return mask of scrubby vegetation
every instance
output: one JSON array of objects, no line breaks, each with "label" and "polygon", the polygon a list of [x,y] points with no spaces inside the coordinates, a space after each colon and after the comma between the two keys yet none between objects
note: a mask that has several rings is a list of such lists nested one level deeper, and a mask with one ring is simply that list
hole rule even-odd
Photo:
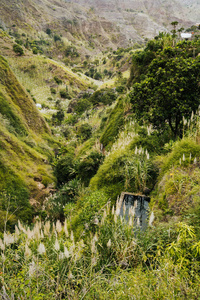
[{"label": "scrubby vegetation", "polygon": [[[136,51],[132,48],[114,50],[110,49],[93,58],[82,59],[78,46],[66,44],[61,36],[47,27],[46,32],[51,48],[65,55],[61,59],[65,65],[40,55],[47,52],[47,42],[40,40],[29,41],[26,36],[16,36],[14,48],[10,46],[8,61],[0,56],[0,249],[0,298],[5,299],[182,299],[199,299],[200,239],[199,230],[200,204],[200,116],[199,108],[200,94],[199,70],[200,62],[200,43],[197,35],[192,41],[178,41],[176,33],[159,35],[147,43],[144,49]],[[148,228],[143,232],[133,218],[130,214],[128,222],[119,215],[120,208],[117,198],[124,191],[151,196]],[[127,80],[127,67],[132,56],[131,77]],[[23,47],[23,56],[15,50]]]}]

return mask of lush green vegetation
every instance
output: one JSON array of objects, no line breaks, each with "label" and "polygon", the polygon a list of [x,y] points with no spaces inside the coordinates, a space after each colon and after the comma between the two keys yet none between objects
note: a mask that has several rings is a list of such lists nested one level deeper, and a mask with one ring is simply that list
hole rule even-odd
[{"label": "lush green vegetation", "polygon": [[[200,196],[199,192],[200,178],[200,114],[199,110],[200,92],[199,72],[200,62],[199,56],[200,46],[198,36],[191,41],[178,42],[176,30],[170,34],[161,34],[147,44],[143,50],[135,51],[131,48],[106,51],[100,55],[86,60],[82,58],[78,47],[64,43],[64,39],[51,29],[46,28],[47,41],[40,38],[30,41],[25,35],[15,36],[15,48],[9,48],[13,56],[8,57],[8,62],[0,56],[0,283],[0,298],[5,299],[191,299],[199,299],[200,243]],[[151,195],[149,225],[146,231],[142,231],[135,223],[134,216],[130,216],[128,223],[120,216],[117,198],[123,191]],[[47,46],[51,47],[49,52],[64,53],[64,65],[39,55],[47,52]],[[132,68],[127,88],[127,74],[122,72],[130,60],[132,54]],[[14,50],[25,46],[23,56]],[[38,100],[41,105],[42,118],[36,107]]]}]

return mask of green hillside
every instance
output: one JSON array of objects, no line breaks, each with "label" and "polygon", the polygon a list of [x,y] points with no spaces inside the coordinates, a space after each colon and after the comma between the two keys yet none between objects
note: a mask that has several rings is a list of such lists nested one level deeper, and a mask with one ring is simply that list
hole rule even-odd
[{"label": "green hillside", "polygon": [[[200,86],[200,48],[199,27],[194,25],[195,35],[189,40],[181,40],[176,21],[172,34],[161,33],[152,40],[148,41],[143,49],[126,48],[110,49],[93,57],[78,57],[73,44],[67,50],[67,60],[57,56],[62,43],[53,44],[58,51],[55,56],[58,60],[46,57],[42,51],[35,53],[31,47],[25,47],[24,40],[21,44],[24,54],[14,52],[15,41],[5,30],[1,31],[0,43],[5,58],[0,56],[0,295],[3,299],[70,299],[74,300],[81,299],[199,299],[200,259]],[[150,196],[148,224],[145,230],[141,228],[133,208],[127,220],[120,214],[119,195],[124,192]]]},{"label": "green hillside", "polygon": [[[1,214],[8,209],[9,213],[14,213],[14,216],[22,217],[24,221],[32,219],[32,209],[29,202],[30,197],[34,197],[37,199],[39,193],[41,193],[37,186],[36,177],[41,182],[45,180],[50,183],[53,182],[51,167],[45,162],[52,157],[52,151],[48,144],[48,140],[52,140],[50,130],[44,119],[39,113],[33,101],[24,89],[19,83],[10,68],[6,60],[1,55],[0,60],[0,141],[1,145],[0,150],[0,179],[1,201]],[[6,195],[8,196],[9,204],[5,201]]]}]

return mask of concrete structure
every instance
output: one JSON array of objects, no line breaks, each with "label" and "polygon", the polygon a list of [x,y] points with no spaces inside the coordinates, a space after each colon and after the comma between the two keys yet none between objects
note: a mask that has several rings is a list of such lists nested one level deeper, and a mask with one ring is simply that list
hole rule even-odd
[{"label": "concrete structure", "polygon": [[132,217],[135,225],[144,229],[147,227],[147,220],[149,213],[149,207],[150,197],[142,195],[139,195],[131,193],[126,192],[122,192],[119,200],[118,201],[118,206],[120,210],[119,216],[124,216],[128,223],[130,217]]},{"label": "concrete structure", "polygon": [[192,33],[181,33],[181,38],[183,39],[187,39],[185,40],[190,39],[192,38]]}]

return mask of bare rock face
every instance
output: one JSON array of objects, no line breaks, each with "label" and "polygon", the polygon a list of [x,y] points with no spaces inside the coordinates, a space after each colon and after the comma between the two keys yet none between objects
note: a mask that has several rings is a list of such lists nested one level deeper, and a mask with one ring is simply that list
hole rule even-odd
[{"label": "bare rock face", "polygon": [[84,41],[92,40],[96,48],[100,48],[122,46],[129,46],[136,42],[142,42],[146,38],[151,38],[163,31],[168,31],[172,29],[170,23],[173,21],[178,21],[182,27],[187,27],[200,22],[199,12],[200,10],[200,1],[194,0],[99,0],[5,0],[1,0],[0,17],[0,23],[4,23],[9,27],[16,25],[27,30],[45,31],[48,27],[59,32],[73,41],[79,40]]}]

